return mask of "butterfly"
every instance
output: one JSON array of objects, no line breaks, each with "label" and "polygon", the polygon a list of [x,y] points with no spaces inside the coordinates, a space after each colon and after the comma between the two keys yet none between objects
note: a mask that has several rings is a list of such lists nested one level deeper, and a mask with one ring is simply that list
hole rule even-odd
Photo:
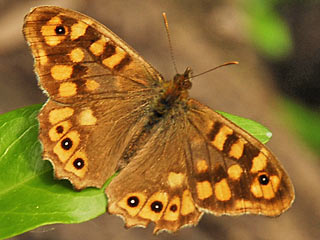
[{"label": "butterfly", "polygon": [[39,138],[43,147],[43,158],[50,161],[54,168],[55,177],[59,179],[67,179],[79,190],[88,187],[101,187],[114,173],[120,172],[106,188],[105,192],[108,198],[108,213],[122,216],[127,227],[146,226],[151,222],[155,223],[154,233],[165,230],[174,232],[186,225],[196,225],[204,212],[218,215],[260,214],[270,216],[277,216],[289,208],[294,200],[294,189],[287,174],[279,162],[266,146],[242,129],[213,110],[189,96],[191,85],[192,70],[188,67],[183,74],[177,74],[170,80],[165,80],[160,73],[149,64],[133,49],[106,27],[89,17],[74,11],[52,6],[36,7],[26,16],[23,31],[35,60],[35,70],[41,86],[49,98],[39,114],[40,131]]}]

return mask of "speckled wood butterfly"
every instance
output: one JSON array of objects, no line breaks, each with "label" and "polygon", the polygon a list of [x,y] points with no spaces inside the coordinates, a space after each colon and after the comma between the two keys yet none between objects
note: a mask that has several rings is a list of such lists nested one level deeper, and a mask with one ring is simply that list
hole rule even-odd
[{"label": "speckled wood butterfly", "polygon": [[35,59],[35,69],[41,86],[50,98],[39,114],[40,130],[39,138],[43,146],[43,158],[52,161],[56,178],[69,180],[77,190],[92,186],[100,187],[117,171],[121,171],[106,188],[109,203],[108,213],[123,216],[127,227],[138,226],[146,226],[151,222],[155,223],[155,232],[162,230],[175,231],[186,225],[196,225],[204,212],[220,215],[260,214],[270,216],[279,215],[290,207],[294,198],[293,186],[286,172],[272,153],[261,143],[249,134],[219,114],[189,96],[188,91],[191,87],[191,71],[188,67],[183,74],[176,74],[172,80],[166,82],[160,74],[129,46],[106,27],[91,18],[74,11],[52,6],[34,8],[25,18],[24,34]]}]

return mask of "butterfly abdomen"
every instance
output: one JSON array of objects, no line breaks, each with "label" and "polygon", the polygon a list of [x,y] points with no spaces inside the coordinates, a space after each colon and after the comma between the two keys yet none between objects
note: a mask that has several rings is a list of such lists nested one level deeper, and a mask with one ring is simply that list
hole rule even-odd
[{"label": "butterfly abdomen", "polygon": [[121,158],[120,163],[117,168],[120,169],[124,168],[130,161],[141,147],[142,146],[146,143],[152,134],[152,132],[154,132],[156,127],[159,123],[161,121],[168,115],[172,108],[172,103],[167,102],[161,98],[157,100],[156,100],[154,105],[152,106],[150,110],[148,119],[145,124],[140,133],[139,133],[132,138],[130,142],[127,146],[123,153]]},{"label": "butterfly abdomen", "polygon": [[173,80],[164,84],[164,89],[162,93],[155,99],[151,105],[148,119],[141,132],[133,137],[123,153],[119,164],[117,169],[121,169],[127,165],[136,153],[148,140],[157,127],[156,126],[167,117],[173,118],[177,115],[181,114],[181,111],[185,111],[187,108],[188,91],[191,87],[190,76],[190,71],[191,71],[188,67],[184,74],[176,74]]}]

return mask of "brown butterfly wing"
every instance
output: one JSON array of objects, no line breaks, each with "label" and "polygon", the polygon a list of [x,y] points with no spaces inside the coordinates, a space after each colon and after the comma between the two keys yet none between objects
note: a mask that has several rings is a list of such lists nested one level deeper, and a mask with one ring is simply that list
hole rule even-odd
[{"label": "brown butterfly wing", "polygon": [[172,115],[166,117],[153,128],[145,145],[141,146],[128,165],[113,180],[106,189],[106,193],[108,197],[108,209],[109,213],[123,216],[127,227],[140,226],[146,227],[151,222],[155,223],[154,233],[163,230],[172,231],[176,231],[183,226],[190,225],[195,225],[199,220],[202,214],[196,207],[188,182],[188,169],[186,163],[185,141],[186,137],[185,126],[186,120],[184,115],[179,113],[174,116],[174,120],[170,120]]},{"label": "brown butterfly wing", "polygon": [[101,187],[108,177],[114,173],[119,166],[119,159],[132,138],[141,131],[148,118],[148,110],[154,96],[158,94],[158,87],[162,80],[160,75],[136,53],[107,28],[94,20],[77,12],[57,7],[39,7],[32,10],[26,17],[23,32],[35,58],[35,70],[39,79],[39,83],[49,96],[49,100],[39,114],[40,130],[40,137],[44,150],[43,156],[54,164],[55,174],[58,178],[68,178],[73,184],[78,189],[90,186]]},{"label": "brown butterfly wing", "polygon": [[63,103],[74,103],[81,100],[89,102],[91,100],[116,96],[154,89],[162,82],[162,78],[159,73],[138,55],[133,49],[128,46],[118,37],[103,25],[88,17],[77,12],[57,7],[50,6],[34,8],[25,18],[25,22],[23,30],[25,38],[30,46],[35,60],[35,70],[39,78],[40,84],[48,94],[51,99]]},{"label": "brown butterfly wing", "polygon": [[290,207],[294,199],[294,191],[293,186],[288,176],[283,168],[273,154],[261,143],[242,129],[209,108],[201,104],[194,99],[189,100],[190,111],[188,111],[188,120],[190,124],[188,139],[189,150],[191,158],[189,183],[196,204],[199,208],[216,215],[259,214],[273,216],[279,215]]},{"label": "brown butterfly wing", "polygon": [[214,111],[191,98],[188,103],[188,110],[176,108],[157,125],[150,133],[150,137],[145,145],[140,147],[138,151],[129,164],[110,184],[106,190],[109,201],[108,211],[112,214],[124,216],[127,227],[136,226],[147,226],[150,221],[155,223],[155,233],[162,230],[175,231],[184,226],[197,224],[203,212],[208,212],[217,215],[261,214],[271,216],[278,215],[290,207],[294,198],[293,186],[284,170],[269,150],[262,144],[247,133]]},{"label": "brown butterfly wing", "polygon": [[[44,149],[43,152],[43,158],[49,160],[53,163],[56,177],[69,179],[75,188],[79,189],[91,186],[101,187],[105,182],[119,167],[119,160],[133,137],[140,132],[144,125],[146,124],[147,116],[143,114],[145,108],[149,103],[147,98],[138,100],[131,104],[132,98],[125,99],[107,99],[91,102],[91,106],[85,105],[81,103],[70,105],[62,105],[53,101],[49,101],[41,111],[39,115],[40,129],[39,137]],[[125,103],[125,107],[121,106]]]}]

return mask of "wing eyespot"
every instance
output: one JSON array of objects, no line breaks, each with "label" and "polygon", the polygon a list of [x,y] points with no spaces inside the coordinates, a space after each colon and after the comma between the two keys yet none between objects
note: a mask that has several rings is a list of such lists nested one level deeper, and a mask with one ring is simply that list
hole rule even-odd
[{"label": "wing eyespot", "polygon": [[153,201],[155,202],[152,202],[151,206],[151,210],[157,213],[161,212],[163,208],[163,206],[162,202],[158,201]]},{"label": "wing eyespot", "polygon": [[176,204],[174,204],[170,206],[170,211],[174,212],[178,211],[176,210],[178,209]]},{"label": "wing eyespot", "polygon": [[65,138],[63,141],[62,139],[61,146],[64,150],[68,150],[71,149],[71,148],[73,144],[72,140],[69,138]]},{"label": "wing eyespot", "polygon": [[56,132],[59,134],[63,133],[64,129],[62,125],[60,125],[56,127]]},{"label": "wing eyespot", "polygon": [[73,166],[77,169],[79,170],[83,168],[85,164],[83,159],[81,158],[76,158],[73,162]]},{"label": "wing eyespot", "polygon": [[138,203],[140,202],[138,197],[136,196],[130,196],[127,200],[127,205],[132,208],[136,207],[140,204]]},{"label": "wing eyespot", "polygon": [[259,175],[258,179],[260,184],[263,185],[268,185],[268,184],[270,180],[268,176],[264,173],[263,173]]},{"label": "wing eyespot", "polygon": [[65,35],[66,31],[65,27],[61,25],[58,25],[55,29],[55,33],[58,35]]}]

